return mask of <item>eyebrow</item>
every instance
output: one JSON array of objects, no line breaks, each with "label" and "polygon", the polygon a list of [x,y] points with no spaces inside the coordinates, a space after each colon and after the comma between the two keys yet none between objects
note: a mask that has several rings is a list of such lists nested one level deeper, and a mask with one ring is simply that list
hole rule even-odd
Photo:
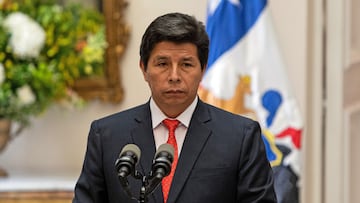
[{"label": "eyebrow", "polygon": [[[153,60],[153,61],[162,60],[167,60],[171,58],[167,56],[158,55],[160,56],[155,56]],[[193,61],[197,59],[192,56],[187,56],[189,57],[185,57],[181,58],[181,61]]]},{"label": "eyebrow", "polygon": [[181,59],[187,61],[190,61],[197,60],[193,58],[195,57],[190,56],[189,57],[185,57]]},{"label": "eyebrow", "polygon": [[154,56],[154,61],[157,60],[169,59],[171,57],[165,56],[160,55],[155,57]]}]

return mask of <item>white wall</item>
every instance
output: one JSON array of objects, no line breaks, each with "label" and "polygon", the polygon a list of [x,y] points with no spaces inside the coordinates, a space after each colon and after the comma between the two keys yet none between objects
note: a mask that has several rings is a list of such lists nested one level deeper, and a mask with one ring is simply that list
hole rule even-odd
[{"label": "white wall", "polygon": [[[98,102],[92,102],[85,108],[81,110],[65,111],[58,107],[53,108],[34,120],[31,127],[25,130],[19,137],[14,140],[0,156],[0,165],[8,170],[11,175],[51,175],[56,174],[77,177],[80,171],[85,149],[88,130],[91,121],[102,116],[145,102],[150,97],[147,85],[143,80],[138,64],[139,58],[139,46],[141,37],[147,25],[157,16],[167,12],[178,11],[194,15],[204,22],[206,13],[206,0],[150,0],[129,0],[129,5],[126,11],[126,19],[132,30],[129,43],[121,64],[122,77],[125,94],[123,102],[118,105],[103,104]],[[288,66],[289,77],[302,112],[305,117],[306,101],[305,81],[306,71],[306,17],[307,5],[306,1],[269,0],[269,2],[281,49],[284,55],[285,62]]]}]

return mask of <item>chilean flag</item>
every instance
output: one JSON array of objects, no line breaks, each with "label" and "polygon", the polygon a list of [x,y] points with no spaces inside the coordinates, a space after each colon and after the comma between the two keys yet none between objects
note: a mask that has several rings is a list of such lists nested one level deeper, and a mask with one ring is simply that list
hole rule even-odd
[{"label": "chilean flag", "polygon": [[234,113],[246,116],[258,121],[262,127],[263,137],[267,152],[267,156],[274,170],[275,178],[275,188],[279,203],[289,202],[294,203],[298,202],[298,185],[300,174],[301,137],[303,126],[300,112],[296,101],[292,93],[286,73],[286,68],[279,49],[274,32],[267,0],[209,0],[208,4],[206,29],[210,38],[210,50],[207,70],[202,81],[198,92],[201,99],[214,105]]}]

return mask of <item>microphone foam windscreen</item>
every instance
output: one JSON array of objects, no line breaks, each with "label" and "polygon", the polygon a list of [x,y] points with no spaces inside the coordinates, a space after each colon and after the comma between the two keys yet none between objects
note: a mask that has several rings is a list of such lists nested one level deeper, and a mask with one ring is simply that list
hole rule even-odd
[{"label": "microphone foam windscreen", "polygon": [[165,151],[165,152],[169,153],[173,158],[174,154],[174,147],[171,145],[167,143],[160,145],[155,155],[156,158],[158,154]]},{"label": "microphone foam windscreen", "polygon": [[139,147],[137,145],[133,144],[128,144],[124,146],[120,154],[121,155],[125,152],[130,151],[134,153],[138,160],[139,160],[141,155],[141,151]]}]

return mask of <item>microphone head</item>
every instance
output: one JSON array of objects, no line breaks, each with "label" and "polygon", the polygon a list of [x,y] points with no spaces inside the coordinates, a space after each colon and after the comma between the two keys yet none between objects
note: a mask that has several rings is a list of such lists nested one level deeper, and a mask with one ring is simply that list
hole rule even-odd
[{"label": "microphone head", "polygon": [[174,151],[175,151],[173,146],[171,144],[165,143],[161,145],[160,145],[158,149],[155,154],[155,158],[158,157],[159,154],[165,152],[167,152],[170,156],[171,154],[172,159],[174,156]]},{"label": "microphone head", "polygon": [[153,161],[152,170],[152,176],[154,176],[158,178],[159,179],[161,179],[166,176],[170,174],[171,170],[171,166],[174,158],[174,147],[171,145],[166,143],[161,145],[160,145],[156,153]]},{"label": "microphone head", "polygon": [[133,156],[135,156],[137,160],[140,160],[141,152],[140,148],[137,145],[133,144],[128,144],[124,146],[120,153],[119,157],[121,157],[125,155],[125,153],[132,152],[133,154]]},{"label": "microphone head", "polygon": [[115,163],[115,166],[118,173],[118,175],[120,178],[124,178],[130,174],[135,175],[135,166],[140,158],[141,152],[138,146],[137,146],[133,144],[128,144],[124,146],[120,153],[118,158]]}]

